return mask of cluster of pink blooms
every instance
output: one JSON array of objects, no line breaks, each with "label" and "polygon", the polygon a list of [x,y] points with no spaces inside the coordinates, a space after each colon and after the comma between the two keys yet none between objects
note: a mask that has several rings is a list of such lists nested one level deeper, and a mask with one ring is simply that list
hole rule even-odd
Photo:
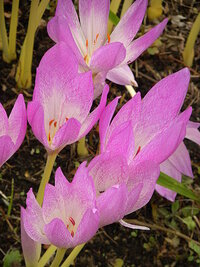
[{"label": "cluster of pink blooms", "polygon": [[[86,136],[99,119],[100,154],[94,157],[89,164],[83,161],[70,184],[58,167],[55,177],[55,185],[47,184],[45,191],[42,208],[37,202],[31,188],[27,195],[26,209],[21,208],[23,250],[33,254],[34,242],[42,244],[52,244],[60,248],[69,248],[85,242],[92,238],[100,227],[119,221],[124,226],[140,229],[146,229],[145,227],[130,225],[123,221],[124,216],[139,209],[148,203],[155,190],[169,200],[174,201],[176,193],[156,184],[158,178],[161,171],[181,182],[182,174],[193,177],[189,154],[183,142],[184,137],[200,144],[200,135],[198,131],[199,124],[189,121],[192,111],[191,107],[182,112],[180,111],[187,92],[190,76],[189,70],[185,68],[163,79],[154,86],[142,100],[139,92],[126,103],[113,118],[114,113],[118,103],[118,97],[106,105],[109,88],[104,81],[108,79],[122,85],[137,84],[128,65],[156,40],[165,27],[167,20],[162,22],[140,38],[133,40],[142,22],[146,10],[147,0],[136,0],[128,10],[114,30],[111,35],[107,34],[107,24],[109,12],[109,1],[79,0],[79,19],[71,0],[59,0],[55,17],[48,23],[48,31],[50,36],[57,44],[47,51],[41,61],[37,70],[35,85],[32,102],[28,103],[27,112],[28,121],[36,138],[45,146],[48,154],[60,152],[65,146],[73,143]],[[0,166],[20,147],[25,135],[27,119],[25,105],[22,94],[17,100],[9,118],[1,105],[0,149],[1,151]],[[101,94],[101,99],[98,107],[90,112],[94,99]]]}]

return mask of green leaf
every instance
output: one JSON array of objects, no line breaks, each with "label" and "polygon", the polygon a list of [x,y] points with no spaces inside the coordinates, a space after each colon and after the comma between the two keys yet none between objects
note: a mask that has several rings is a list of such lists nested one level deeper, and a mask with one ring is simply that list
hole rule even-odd
[{"label": "green leaf", "polygon": [[172,213],[176,213],[178,211],[179,207],[179,201],[175,201],[172,205],[171,207]]},{"label": "green leaf", "polygon": [[200,202],[200,197],[199,197],[195,194],[194,194],[192,190],[191,190],[181,183],[180,183],[171,177],[161,172],[159,177],[157,181],[157,185],[158,184],[162,186],[180,194],[181,195],[196,201],[199,202]]},{"label": "green leaf", "polygon": [[113,12],[110,10],[109,14],[109,18],[114,25],[116,26],[120,20],[118,16]]},{"label": "green leaf", "polygon": [[189,242],[189,247],[193,250],[198,254],[199,257],[200,255],[200,246],[195,243],[192,241]]},{"label": "green leaf", "polygon": [[17,266],[21,266],[21,262],[22,258],[19,251],[17,250],[12,250],[8,252],[5,256],[3,260],[3,267],[10,267]]},{"label": "green leaf", "polygon": [[194,220],[193,220],[191,216],[189,216],[181,220],[187,225],[188,230],[194,230],[196,226],[196,224]]},{"label": "green leaf", "polygon": [[184,217],[193,216],[197,215],[200,211],[197,207],[187,206],[183,208],[179,211],[182,213]]}]

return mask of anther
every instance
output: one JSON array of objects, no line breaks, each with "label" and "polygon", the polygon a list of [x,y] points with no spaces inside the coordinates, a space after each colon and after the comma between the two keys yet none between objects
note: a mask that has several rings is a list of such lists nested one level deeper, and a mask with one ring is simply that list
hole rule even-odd
[{"label": "anther", "polygon": [[73,226],[75,226],[75,222],[73,218],[71,217],[69,217],[69,219]]},{"label": "anther", "polygon": [[88,48],[88,39],[86,39],[86,48]]},{"label": "anther", "polygon": [[141,149],[141,146],[139,146],[137,152],[136,151],[136,156],[137,156]]},{"label": "anther", "polygon": [[75,232],[71,231],[71,236],[74,237],[74,233]]},{"label": "anther", "polygon": [[65,120],[66,120],[67,123],[68,119],[67,116]]},{"label": "anther", "polygon": [[49,143],[51,140],[50,131],[48,137]]},{"label": "anther", "polygon": [[84,61],[88,60],[87,59],[87,55],[84,56]]},{"label": "anther", "polygon": [[54,126],[56,129],[57,123],[57,121],[54,122]]},{"label": "anther", "polygon": [[50,119],[49,126],[51,126],[51,125],[54,121],[54,119],[52,119],[51,121]]},{"label": "anther", "polygon": [[109,44],[111,39],[109,33],[107,33],[108,42]]}]

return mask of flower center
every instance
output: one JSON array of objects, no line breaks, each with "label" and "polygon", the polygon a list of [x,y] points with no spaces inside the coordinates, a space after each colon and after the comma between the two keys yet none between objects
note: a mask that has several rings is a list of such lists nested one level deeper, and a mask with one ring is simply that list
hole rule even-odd
[{"label": "flower center", "polygon": [[63,122],[58,121],[54,119],[51,119],[49,122],[49,127],[48,138],[47,136],[49,144],[51,145],[52,143],[52,141],[58,129],[59,130],[62,126],[62,125],[68,121],[68,118],[65,118],[65,121]]},{"label": "flower center", "polygon": [[[97,33],[95,38],[92,43],[92,45],[90,48],[89,45],[88,39],[86,39],[86,48],[87,52],[85,56],[84,55],[84,60],[89,67],[90,60],[92,56],[92,53],[95,51],[96,45],[99,39],[99,33]],[[108,41],[107,43],[109,44],[111,39],[109,34],[107,32],[107,37]]]},{"label": "flower center", "polygon": [[71,217],[69,217],[69,222],[68,220],[67,228],[71,234],[72,237],[74,237],[75,228],[74,230],[75,227],[75,223],[76,224],[74,219]]}]

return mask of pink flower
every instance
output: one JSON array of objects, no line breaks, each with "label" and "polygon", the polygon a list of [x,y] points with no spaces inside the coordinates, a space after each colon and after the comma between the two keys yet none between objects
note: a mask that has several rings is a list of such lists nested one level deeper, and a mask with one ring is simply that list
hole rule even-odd
[{"label": "pink flower", "polygon": [[159,173],[159,165],[174,153],[184,138],[186,133],[186,128],[191,112],[191,107],[180,114],[180,110],[186,94],[190,76],[187,67],[177,73],[170,75],[159,82],[152,88],[142,101],[139,92],[122,107],[115,117],[112,119],[116,106],[118,102],[118,98],[114,99],[106,108],[102,114],[100,120],[99,128],[101,147],[101,154],[92,160],[88,167],[91,174],[94,180],[98,197],[97,202],[97,207],[100,212],[100,224],[104,225],[121,219],[125,215],[138,209],[145,205],[150,199],[154,191]]},{"label": "pink flower", "polygon": [[8,118],[6,112],[1,104],[0,105],[0,115],[1,119],[0,124],[0,166],[1,166],[18,150],[24,139],[26,131],[27,124],[27,120],[26,109],[24,99],[21,93],[18,97],[12,110],[9,117]]},{"label": "pink flower", "polygon": [[145,14],[148,1],[146,0],[136,0],[128,10],[115,28],[111,35],[107,34],[107,25],[109,13],[110,1],[108,0],[101,0],[97,1],[93,0],[79,0],[79,11],[80,23],[73,4],[71,0],[59,0],[56,11],[56,15],[48,24],[48,32],[51,38],[56,42],[64,41],[69,45],[79,61],[79,66],[82,71],[92,70],[94,83],[94,97],[96,97],[102,93],[106,78],[116,83],[124,85],[137,85],[132,72],[128,65],[132,62],[158,38],[161,34],[166,25],[167,21],[166,19],[143,36],[133,41],[139,29]]},{"label": "pink flower", "polygon": [[[182,142],[176,150],[167,160],[163,162],[160,166],[161,171],[172,177],[178,181],[181,182],[182,178],[182,174],[193,178],[193,176],[190,157],[189,153],[184,143]],[[200,128],[200,123],[197,123],[190,121],[187,123],[186,134],[185,138],[186,138],[200,145],[200,134],[198,130],[199,126]],[[176,194],[174,191],[170,190],[159,185],[156,185],[156,191],[162,196],[166,198],[171,201],[175,201]]]},{"label": "pink flower", "polygon": [[77,246],[79,244],[87,242],[91,238],[92,238],[98,229],[99,223],[99,214],[96,208],[96,196],[92,178],[89,176],[87,168],[85,167],[86,163],[82,163],[77,171],[73,180],[70,184],[63,174],[60,168],[56,171],[55,180],[55,187],[49,184],[46,186],[43,204],[41,209],[34,196],[32,190],[28,192],[26,204],[27,204],[26,210],[23,207],[21,211],[24,223],[24,229],[31,239],[42,244],[52,244],[60,248],[68,248]]},{"label": "pink flower", "polygon": [[59,151],[67,145],[77,141],[88,133],[99,118],[101,113],[105,106],[108,90],[108,86],[105,86],[99,106],[91,113],[89,113],[93,102],[93,85],[91,72],[78,74],[78,64],[76,59],[71,50],[63,43],[59,43],[45,53],[37,70],[35,86],[33,96],[33,101],[28,104],[28,120],[37,139],[44,145],[48,152]]}]

